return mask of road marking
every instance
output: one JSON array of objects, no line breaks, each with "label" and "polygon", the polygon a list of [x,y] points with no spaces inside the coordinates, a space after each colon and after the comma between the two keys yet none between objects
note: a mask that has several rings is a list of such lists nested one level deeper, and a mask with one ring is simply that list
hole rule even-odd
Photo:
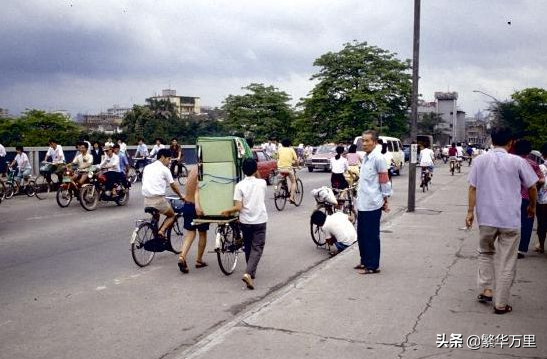
[{"label": "road marking", "polygon": [[107,287],[105,286],[100,286],[96,288],[97,291],[101,291],[107,289]]}]

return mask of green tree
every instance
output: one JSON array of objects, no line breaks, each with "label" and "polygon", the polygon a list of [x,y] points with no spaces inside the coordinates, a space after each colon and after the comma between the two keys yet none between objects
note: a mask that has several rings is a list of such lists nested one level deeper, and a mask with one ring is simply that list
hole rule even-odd
[{"label": "green tree", "polygon": [[5,119],[0,122],[0,143],[9,146],[14,146],[18,145],[27,146],[46,146],[49,138],[55,138],[59,143],[66,144],[75,144],[78,140],[82,129],[75,123],[63,115],[54,113],[49,113],[39,110],[28,110],[22,114],[19,118],[9,119]]},{"label": "green tree", "polygon": [[439,114],[433,112],[429,112],[422,115],[418,122],[418,130],[420,134],[432,135],[435,141],[439,135],[443,135],[444,132],[438,127],[442,122],[442,116]]},{"label": "green tree", "polygon": [[173,104],[168,101],[154,101],[147,105],[134,105],[131,111],[127,112],[123,119],[121,127],[129,143],[135,143],[139,137],[143,137],[145,141],[150,142],[157,138],[161,138],[166,141],[173,137],[181,137],[184,133],[184,122],[178,115]]},{"label": "green tree", "polygon": [[368,44],[355,42],[346,43],[341,51],[326,53],[315,60],[314,65],[320,67],[319,72],[310,78],[317,83],[308,97],[302,100],[301,104],[304,108],[305,120],[299,121],[298,130],[310,134],[314,134],[315,142],[330,141],[346,141],[352,139],[366,129],[377,129],[381,126],[382,133],[398,136],[406,132],[408,127],[407,112],[410,102],[411,87],[410,60],[402,61],[396,58],[396,54]]},{"label": "green tree", "polygon": [[510,101],[498,102],[492,105],[494,113],[496,114],[499,125],[510,127],[516,133],[521,135],[532,142],[534,148],[540,148],[543,143],[547,141],[547,90],[540,88],[527,88],[513,93]]},{"label": "green tree", "polygon": [[280,138],[292,138],[293,134],[291,128],[294,117],[294,111],[289,102],[291,99],[288,94],[272,86],[266,86],[262,84],[253,83],[242,89],[249,92],[243,95],[229,95],[224,101],[222,109],[225,113],[225,117],[223,125],[228,133],[241,135],[249,138],[253,138],[256,142],[264,141],[273,136]]}]

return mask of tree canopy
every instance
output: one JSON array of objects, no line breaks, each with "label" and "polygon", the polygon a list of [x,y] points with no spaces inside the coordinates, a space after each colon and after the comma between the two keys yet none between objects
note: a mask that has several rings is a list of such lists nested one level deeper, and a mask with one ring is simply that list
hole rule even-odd
[{"label": "tree canopy", "polygon": [[540,148],[543,143],[547,141],[547,90],[540,88],[527,88],[513,93],[510,101],[500,102],[492,104],[493,109],[498,118],[499,125],[510,127],[514,132],[531,141],[535,148]]},{"label": "tree canopy", "polygon": [[314,136],[314,142],[333,141],[345,141],[352,139],[366,129],[378,129],[381,123],[383,133],[398,136],[407,131],[407,112],[410,102],[411,87],[410,60],[399,60],[394,53],[368,44],[355,42],[346,43],[341,51],[326,53],[315,60],[314,65],[320,67],[319,72],[311,77],[311,81],[318,81],[309,96],[300,103],[304,110],[303,117],[297,121],[297,128],[305,137]]},{"label": "tree canopy", "polygon": [[243,95],[230,95],[225,99],[222,108],[225,113],[223,125],[230,134],[243,136],[259,142],[264,141],[273,136],[279,138],[293,138],[292,127],[292,123],[294,119],[294,111],[289,102],[291,99],[288,94],[272,86],[267,86],[257,83],[252,83],[242,89],[249,92]]}]

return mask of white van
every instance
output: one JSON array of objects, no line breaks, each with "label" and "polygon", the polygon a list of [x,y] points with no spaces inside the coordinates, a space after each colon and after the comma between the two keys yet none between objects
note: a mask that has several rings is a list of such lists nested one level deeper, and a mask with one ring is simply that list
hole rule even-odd
[{"label": "white van", "polygon": [[[391,153],[396,167],[396,174],[400,176],[400,172],[404,167],[404,156],[403,147],[400,139],[394,137],[382,136],[378,136],[382,141],[387,144],[387,151]],[[362,150],[362,136],[355,137],[354,143],[357,147],[357,149],[360,154],[365,154]]]}]

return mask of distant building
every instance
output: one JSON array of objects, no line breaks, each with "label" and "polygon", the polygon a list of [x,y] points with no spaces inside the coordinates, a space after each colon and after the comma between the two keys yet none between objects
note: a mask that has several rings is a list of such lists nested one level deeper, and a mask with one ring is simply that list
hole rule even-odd
[{"label": "distant building", "polygon": [[107,108],[106,114],[123,118],[127,112],[131,111],[131,108],[120,107],[119,105],[113,105],[113,107],[108,109]]},{"label": "distant building", "polygon": [[200,101],[200,97],[178,96],[176,94],[176,90],[170,89],[164,89],[161,96],[157,95],[146,99],[146,103],[149,105],[154,101],[168,101],[172,103],[175,107],[179,116],[186,116],[200,114],[201,110]]},{"label": "distant building", "polygon": [[435,92],[435,97],[437,105],[437,109],[436,112],[442,117],[442,122],[439,127],[443,134],[441,142],[445,144],[453,142],[465,142],[465,112],[457,109],[458,92]]},{"label": "distant building", "polygon": [[112,115],[105,113],[90,115],[82,115],[81,123],[84,128],[89,131],[94,131],[103,132],[109,134],[121,133],[122,131],[120,127],[122,122],[123,118],[116,115]]}]

